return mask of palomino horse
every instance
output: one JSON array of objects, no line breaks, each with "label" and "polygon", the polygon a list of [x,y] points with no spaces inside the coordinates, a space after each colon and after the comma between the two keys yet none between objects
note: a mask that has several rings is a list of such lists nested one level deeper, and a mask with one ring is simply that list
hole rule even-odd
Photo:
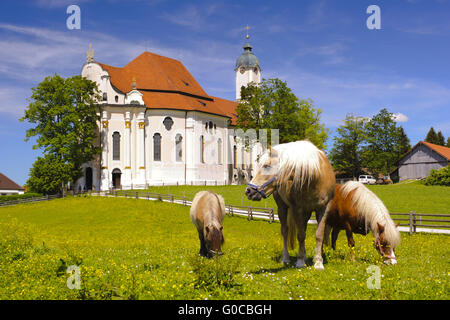
[{"label": "palomino horse", "polygon": [[378,251],[385,259],[385,263],[397,264],[394,250],[400,243],[400,234],[396,226],[391,218],[387,209],[381,200],[361,183],[353,181],[349,181],[342,185],[336,183],[335,194],[330,210],[327,215],[325,230],[325,242],[328,243],[329,235],[332,227],[332,248],[336,249],[336,242],[340,230],[345,230],[347,236],[348,244],[351,249],[351,260],[355,259],[353,249],[355,243],[352,234],[355,233],[366,235],[371,231],[375,239],[375,246]]},{"label": "palomino horse", "polygon": [[318,223],[316,234],[316,244],[314,261],[316,269],[323,269],[322,248],[324,225],[321,218],[326,214],[327,208],[333,197],[335,186],[335,178],[333,170],[324,152],[320,150],[309,141],[297,141],[292,143],[281,144],[269,149],[260,159],[260,165],[255,176],[244,192],[250,200],[258,201],[273,194],[278,207],[278,216],[281,223],[281,233],[283,237],[283,251],[282,262],[289,263],[290,259],[288,248],[293,248],[296,235],[299,245],[296,267],[300,268],[305,265],[306,252],[304,243],[306,235],[307,222],[315,210]]},{"label": "palomino horse", "polygon": [[216,255],[222,255],[221,246],[224,242],[223,229],[222,223],[225,215],[225,205],[223,197],[210,191],[200,191],[194,197],[190,211],[190,216],[193,223],[197,229],[200,241],[200,250],[199,255],[210,258]]}]

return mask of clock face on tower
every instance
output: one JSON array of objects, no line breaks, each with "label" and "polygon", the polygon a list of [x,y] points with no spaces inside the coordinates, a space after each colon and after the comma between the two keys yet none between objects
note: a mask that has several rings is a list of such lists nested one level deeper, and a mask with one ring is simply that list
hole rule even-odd
[{"label": "clock face on tower", "polygon": [[243,67],[240,68],[240,72],[242,75],[245,71],[245,68]]}]

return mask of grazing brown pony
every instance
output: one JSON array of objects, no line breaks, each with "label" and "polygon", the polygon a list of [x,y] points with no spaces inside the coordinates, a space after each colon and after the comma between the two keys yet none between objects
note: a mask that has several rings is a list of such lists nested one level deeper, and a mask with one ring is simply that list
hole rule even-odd
[{"label": "grazing brown pony", "polygon": [[247,187],[245,193],[250,200],[258,201],[273,194],[278,207],[278,216],[281,223],[281,233],[283,237],[283,249],[282,262],[286,264],[290,262],[288,247],[293,249],[296,236],[299,244],[296,267],[300,268],[305,266],[306,253],[304,241],[305,242],[307,223],[315,210],[318,223],[316,234],[315,269],[323,269],[322,248],[324,229],[325,224],[322,218],[326,215],[327,208],[333,197],[335,186],[335,178],[333,170],[324,152],[320,150],[309,141],[297,141],[289,143],[281,144],[269,149],[260,159],[260,165],[255,176]]},{"label": "grazing brown pony", "polygon": [[194,197],[190,211],[190,216],[193,223],[197,229],[200,241],[200,250],[199,255],[210,258],[214,256],[222,254],[221,247],[224,243],[223,228],[222,224],[225,214],[225,205],[223,197],[210,191],[200,191]]},{"label": "grazing brown pony", "polygon": [[345,230],[347,236],[348,244],[351,249],[351,259],[354,260],[354,255],[353,248],[355,244],[352,234],[355,233],[366,235],[371,231],[375,239],[375,246],[377,250],[385,259],[385,263],[397,264],[397,260],[393,249],[400,244],[400,234],[396,226],[391,218],[387,209],[381,200],[360,182],[350,181],[342,185],[336,184],[334,198],[326,219],[325,234],[325,242],[328,243],[330,232],[332,228],[332,248],[336,249],[336,243],[340,230]]}]

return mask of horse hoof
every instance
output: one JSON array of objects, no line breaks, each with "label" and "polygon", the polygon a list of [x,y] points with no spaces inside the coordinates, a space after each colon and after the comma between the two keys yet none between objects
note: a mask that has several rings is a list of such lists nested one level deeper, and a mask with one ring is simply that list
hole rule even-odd
[{"label": "horse hoof", "polygon": [[314,268],[317,270],[324,270],[324,267],[322,262],[318,261],[316,263],[315,261]]},{"label": "horse hoof", "polygon": [[305,262],[302,258],[301,260],[297,260],[296,267],[299,268],[303,268],[305,266]]}]

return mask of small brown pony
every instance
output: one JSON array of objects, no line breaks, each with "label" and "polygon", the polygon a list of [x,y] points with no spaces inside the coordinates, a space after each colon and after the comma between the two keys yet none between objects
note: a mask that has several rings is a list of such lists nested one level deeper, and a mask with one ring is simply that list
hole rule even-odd
[{"label": "small brown pony", "polygon": [[281,232],[283,239],[283,245],[282,262],[286,264],[290,262],[288,247],[292,249],[296,236],[299,244],[296,267],[300,268],[305,266],[306,260],[305,242],[307,223],[313,211],[315,211],[318,224],[316,232],[316,245],[314,261],[314,267],[319,270],[323,269],[322,247],[324,230],[325,225],[324,221],[335,190],[335,178],[333,170],[324,152],[320,150],[310,142],[304,140],[277,145],[267,150],[260,159],[260,165],[255,176],[246,188],[245,193],[250,200],[258,201],[273,194],[278,207],[278,216],[281,223]]},{"label": "small brown pony", "polygon": [[394,248],[400,244],[400,234],[396,226],[391,218],[387,209],[381,200],[361,183],[353,181],[349,181],[344,184],[336,184],[334,197],[331,208],[326,218],[325,234],[324,236],[326,245],[328,242],[330,232],[332,228],[332,248],[336,249],[336,243],[340,230],[345,230],[347,236],[348,244],[351,249],[351,259],[354,260],[354,255],[353,248],[355,244],[352,234],[355,233],[366,235],[371,231],[375,239],[375,247],[387,264],[391,263],[396,265],[397,261],[394,252]]},{"label": "small brown pony", "polygon": [[222,255],[221,248],[224,242],[223,229],[222,223],[225,215],[225,205],[223,197],[210,191],[200,191],[194,197],[190,211],[190,216],[193,223],[197,229],[200,241],[200,250],[199,255],[210,258],[217,255]]}]

